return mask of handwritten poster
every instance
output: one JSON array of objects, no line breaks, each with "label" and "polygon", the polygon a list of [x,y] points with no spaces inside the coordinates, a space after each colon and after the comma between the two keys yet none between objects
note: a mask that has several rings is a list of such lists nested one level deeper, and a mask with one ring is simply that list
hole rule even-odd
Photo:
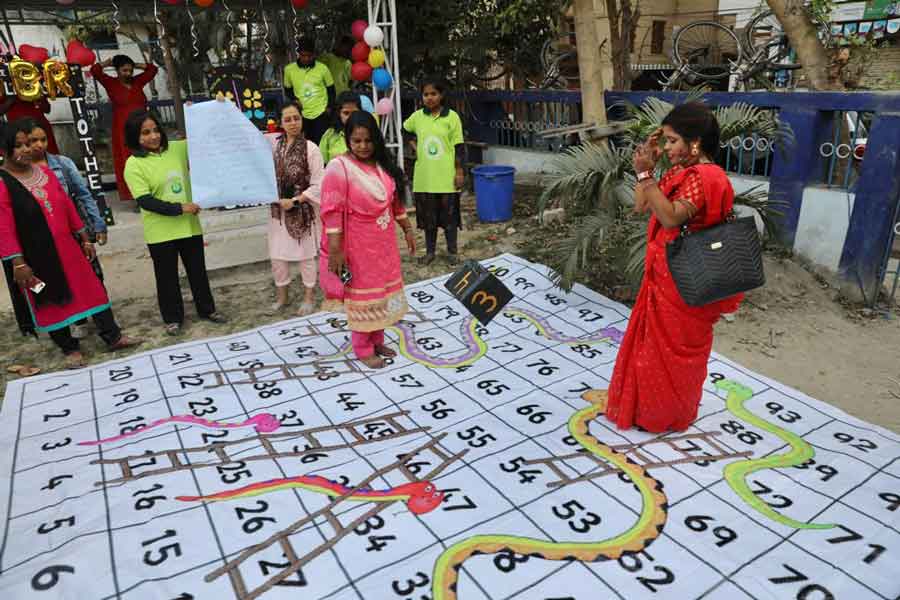
[{"label": "handwritten poster", "polygon": [[267,204],[277,200],[278,196],[271,145],[256,128],[232,102],[209,101],[186,107],[185,114],[193,201],[203,208],[212,208],[230,206],[247,206]]}]

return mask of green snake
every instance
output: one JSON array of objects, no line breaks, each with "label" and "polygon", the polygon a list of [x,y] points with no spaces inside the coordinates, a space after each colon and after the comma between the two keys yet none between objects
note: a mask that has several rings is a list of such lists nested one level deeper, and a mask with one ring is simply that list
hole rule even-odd
[{"label": "green snake", "polygon": [[553,542],[531,538],[505,535],[477,535],[459,542],[444,551],[435,563],[432,582],[432,600],[455,600],[457,593],[458,572],[464,561],[475,555],[508,552],[551,560],[578,560],[586,562],[619,559],[623,554],[640,552],[659,537],[665,525],[668,512],[668,502],[662,484],[649,475],[643,467],[630,460],[626,455],[613,450],[589,434],[589,423],[606,410],[606,391],[593,390],[583,396],[591,405],[574,413],[568,423],[569,432],[583,447],[596,456],[608,461],[630,477],[642,497],[642,510],[638,519],[629,529],[614,537],[596,542]]},{"label": "green snake", "polygon": [[753,493],[747,482],[747,476],[759,470],[792,467],[801,465],[814,457],[815,453],[812,447],[799,436],[766,421],[746,409],[745,404],[753,395],[752,389],[734,381],[725,379],[714,383],[717,388],[726,392],[726,407],[732,415],[749,423],[778,437],[789,445],[791,449],[787,453],[731,463],[724,468],[724,477],[729,486],[751,507],[764,516],[785,526],[797,529],[829,529],[837,526],[834,524],[804,523],[780,514]]}]

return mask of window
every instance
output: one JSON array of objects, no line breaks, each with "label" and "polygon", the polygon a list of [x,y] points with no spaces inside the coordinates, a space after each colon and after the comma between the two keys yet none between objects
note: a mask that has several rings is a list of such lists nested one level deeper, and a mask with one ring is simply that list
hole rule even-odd
[{"label": "window", "polygon": [[651,54],[662,54],[664,45],[666,21],[654,20],[652,24],[651,41]]}]

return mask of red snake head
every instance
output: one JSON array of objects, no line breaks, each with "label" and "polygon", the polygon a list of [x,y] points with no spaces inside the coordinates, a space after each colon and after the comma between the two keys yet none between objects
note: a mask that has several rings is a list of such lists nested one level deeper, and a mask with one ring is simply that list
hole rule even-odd
[{"label": "red snake head", "polygon": [[411,495],[406,502],[407,506],[412,513],[418,515],[425,514],[434,510],[443,502],[444,497],[444,493],[440,491],[430,482],[419,482],[408,484],[395,489],[395,492],[400,492]]}]

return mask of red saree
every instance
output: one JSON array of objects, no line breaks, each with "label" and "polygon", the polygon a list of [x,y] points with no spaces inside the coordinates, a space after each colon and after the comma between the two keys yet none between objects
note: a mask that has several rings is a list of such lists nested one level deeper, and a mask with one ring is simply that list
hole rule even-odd
[{"label": "red saree", "polygon": [[[744,295],[739,295],[701,307],[691,307],[683,302],[668,268],[665,249],[667,244],[678,236],[680,230],[663,228],[654,215],[650,217],[644,276],[617,359],[610,387],[606,412],[607,418],[624,430],[636,425],[651,432],[680,431],[687,429],[697,415],[713,341],[713,327],[722,314],[736,311]],[[720,223],[733,207],[734,192],[726,173],[715,164],[700,164],[687,168],[673,167],[660,180],[660,188],[669,201],[684,200],[698,208],[696,216],[687,223],[690,230],[698,230]]]}]

